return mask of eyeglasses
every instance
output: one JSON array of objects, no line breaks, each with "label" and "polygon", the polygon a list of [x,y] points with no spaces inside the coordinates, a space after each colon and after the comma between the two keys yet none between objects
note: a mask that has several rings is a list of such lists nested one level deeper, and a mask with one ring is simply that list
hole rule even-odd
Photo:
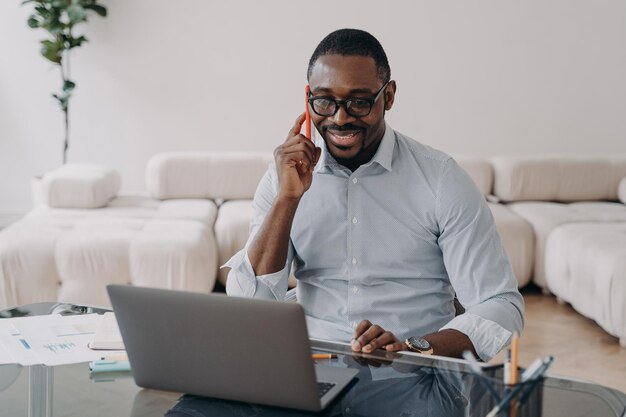
[{"label": "eyeglasses", "polygon": [[334,116],[337,112],[340,106],[343,105],[348,115],[359,118],[368,116],[373,106],[383,91],[390,81],[387,81],[378,91],[373,98],[351,98],[344,100],[337,100],[331,97],[313,97],[310,91],[308,101],[315,113],[320,116],[327,117]]}]

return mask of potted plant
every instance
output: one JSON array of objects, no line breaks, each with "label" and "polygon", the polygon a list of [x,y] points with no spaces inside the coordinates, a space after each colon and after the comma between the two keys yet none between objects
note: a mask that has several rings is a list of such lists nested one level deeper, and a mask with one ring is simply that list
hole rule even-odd
[{"label": "potted plant", "polygon": [[108,15],[105,7],[97,3],[97,0],[24,0],[22,4],[32,3],[34,7],[33,12],[27,20],[28,27],[44,29],[49,37],[41,41],[41,55],[59,68],[62,81],[61,92],[52,95],[58,103],[64,115],[65,127],[65,132],[62,159],[64,165],[67,161],[67,154],[69,146],[69,102],[76,85],[70,75],[70,51],[82,45],[87,39],[82,35],[75,33],[75,26],[87,21],[89,13],[94,13],[102,17]]}]

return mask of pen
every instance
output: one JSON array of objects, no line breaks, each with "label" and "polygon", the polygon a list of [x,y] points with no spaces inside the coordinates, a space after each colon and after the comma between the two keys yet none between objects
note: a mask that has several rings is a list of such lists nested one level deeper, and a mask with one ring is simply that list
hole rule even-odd
[{"label": "pen", "polygon": [[308,101],[310,89],[308,83],[305,87],[305,136],[310,140],[312,140],[311,131],[311,118],[309,110],[309,105]]},{"label": "pen", "polygon": [[337,358],[337,355],[335,354],[312,354],[312,359],[316,360],[323,359],[332,359]]},{"label": "pen", "polygon": [[522,374],[521,378],[521,382],[526,382],[530,377],[532,375],[542,366],[543,362],[542,358],[537,358]]},{"label": "pen", "polygon": [[123,372],[132,370],[128,361],[94,361],[89,363],[89,367],[91,371],[95,373],[104,372]]},{"label": "pen", "polygon": [[128,361],[128,356],[125,354],[120,354],[116,355],[112,355],[101,357],[100,360],[105,361]]},{"label": "pen", "polygon": [[511,376],[511,350],[510,348],[506,350],[505,362],[503,368],[503,381],[505,385],[511,385],[512,381]]},{"label": "pen", "polygon": [[[529,383],[522,391],[516,404],[516,408],[520,408],[527,399],[535,387],[534,383]],[[542,377],[550,366],[553,361],[553,357],[549,356],[542,364],[542,365],[536,372],[534,378],[538,378]]]}]

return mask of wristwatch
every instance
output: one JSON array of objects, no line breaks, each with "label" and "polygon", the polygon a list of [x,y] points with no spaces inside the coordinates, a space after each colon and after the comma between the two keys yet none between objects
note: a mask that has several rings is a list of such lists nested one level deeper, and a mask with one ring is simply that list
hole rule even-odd
[{"label": "wristwatch", "polygon": [[429,355],[433,354],[433,349],[431,345],[427,340],[422,337],[408,337],[404,342],[409,350],[413,352]]}]

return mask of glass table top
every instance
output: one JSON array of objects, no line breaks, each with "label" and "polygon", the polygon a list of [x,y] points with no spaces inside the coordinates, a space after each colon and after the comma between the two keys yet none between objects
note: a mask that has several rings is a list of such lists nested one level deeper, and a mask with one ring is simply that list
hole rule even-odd
[{"label": "glass table top", "polygon": [[[284,416],[313,414],[292,410],[144,389],[135,385],[131,373],[91,374],[87,363],[53,367],[6,365],[0,366],[0,416],[157,416],[180,417],[221,416]],[[496,403],[463,361],[446,360],[409,354],[389,354],[381,351],[373,354],[353,354],[347,345],[324,341],[312,340],[312,351],[335,353],[337,358],[319,361],[323,365],[355,368],[359,372],[355,381],[325,410],[317,414],[326,416],[485,416]],[[532,392],[527,401],[518,411],[517,416],[592,416],[599,417],[626,416],[626,394],[594,384],[560,377],[551,376],[546,378]],[[51,303],[21,307],[18,313],[0,312],[0,317],[49,313]],[[483,370],[493,380],[494,386],[500,393],[505,389],[501,382],[501,367],[489,366]],[[68,314],[105,311],[101,310],[83,310],[79,307],[70,308],[56,307]],[[268,375],[268,383],[273,383]]]}]

